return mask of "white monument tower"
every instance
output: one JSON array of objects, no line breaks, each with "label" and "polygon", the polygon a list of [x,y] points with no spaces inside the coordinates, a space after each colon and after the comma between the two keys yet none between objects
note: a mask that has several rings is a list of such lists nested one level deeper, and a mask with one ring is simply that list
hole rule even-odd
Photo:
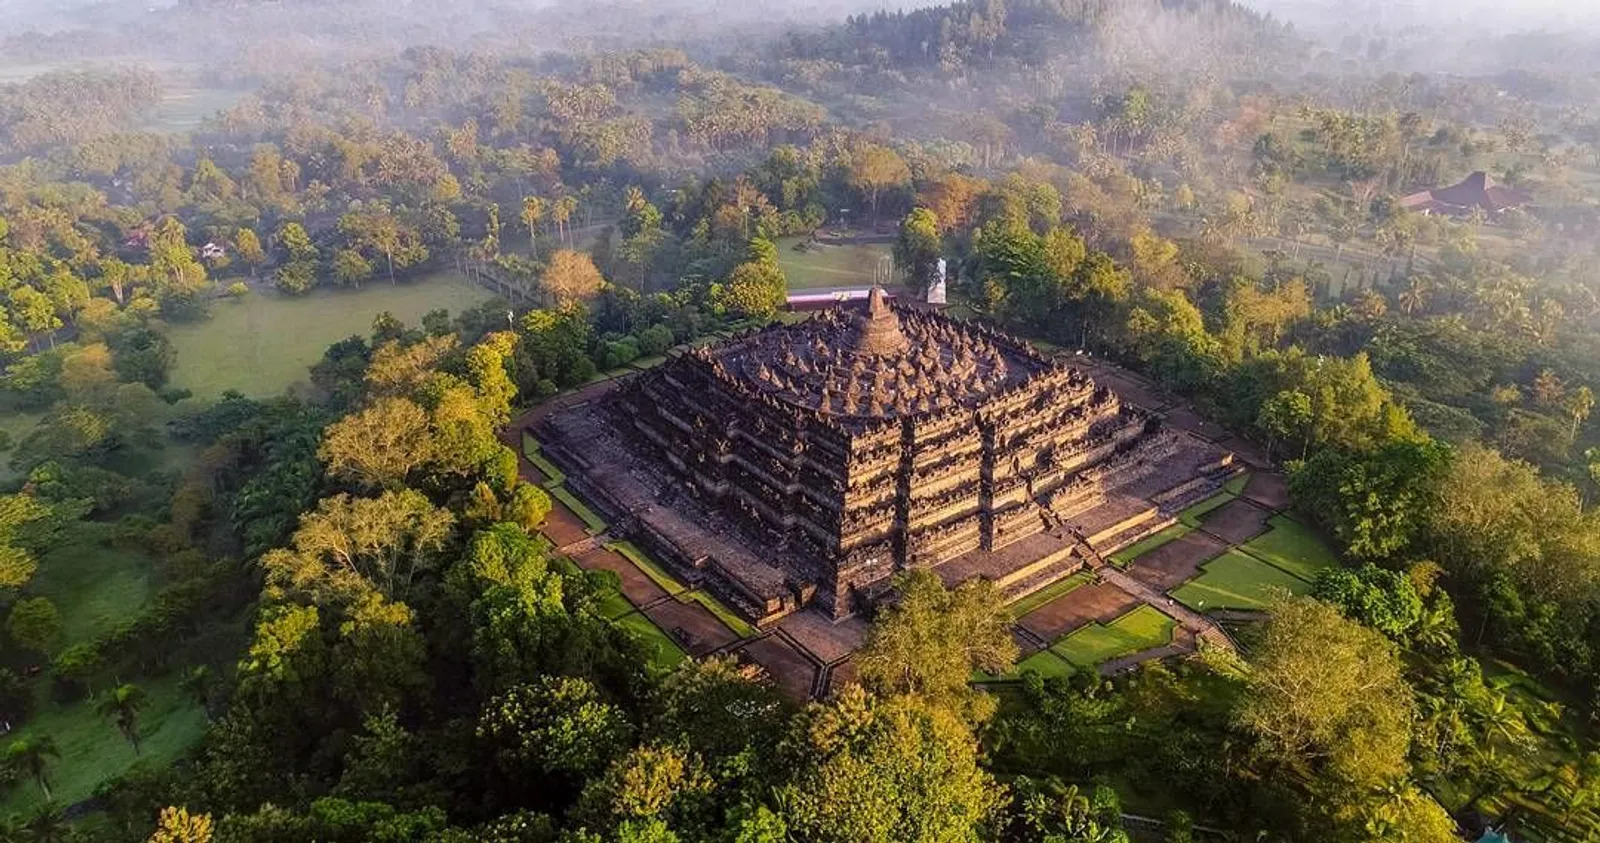
[{"label": "white monument tower", "polygon": [[931,283],[927,292],[927,303],[935,305],[943,305],[947,304],[946,281],[947,265],[945,259],[939,258],[936,265],[937,278]]}]

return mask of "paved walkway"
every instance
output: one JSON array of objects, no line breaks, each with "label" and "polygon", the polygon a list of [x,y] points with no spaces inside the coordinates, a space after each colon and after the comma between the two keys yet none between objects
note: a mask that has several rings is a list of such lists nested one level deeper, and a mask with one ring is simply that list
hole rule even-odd
[{"label": "paved walkway", "polygon": [[557,548],[558,553],[571,557],[577,556],[602,547],[613,539],[608,532],[601,533]]},{"label": "paved walkway", "polygon": [[1232,640],[1217,624],[1207,617],[1191,610],[1164,594],[1110,565],[1103,565],[1096,570],[1100,578],[1131,594],[1171,618],[1199,639],[1229,651],[1236,649]]}]

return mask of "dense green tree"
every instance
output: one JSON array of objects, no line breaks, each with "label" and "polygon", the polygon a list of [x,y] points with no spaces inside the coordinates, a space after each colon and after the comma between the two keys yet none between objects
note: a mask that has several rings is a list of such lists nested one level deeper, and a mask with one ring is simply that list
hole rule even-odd
[{"label": "dense green tree", "polygon": [[1406,573],[1384,569],[1368,564],[1359,569],[1329,568],[1319,574],[1314,585],[1313,596],[1340,608],[1345,615],[1394,638],[1402,637],[1419,623],[1424,611],[1423,601]]},{"label": "dense green tree", "polygon": [[62,632],[61,618],[54,603],[44,596],[19,600],[12,606],[6,621],[7,632],[16,643],[28,649],[47,655],[51,654],[60,640]]},{"label": "dense green tree", "polygon": [[919,207],[912,210],[902,222],[893,252],[896,265],[903,274],[909,288],[916,293],[923,293],[937,280],[937,265],[942,249],[938,218],[929,209]]},{"label": "dense green tree", "polygon": [[1393,558],[1418,542],[1438,504],[1438,483],[1452,461],[1449,450],[1433,442],[1399,441],[1368,454],[1330,448],[1319,451],[1313,458],[1291,471],[1290,490],[1297,505],[1327,527],[1353,557],[1370,561]]},{"label": "dense green tree", "polygon": [[1309,598],[1287,598],[1272,604],[1272,618],[1253,653],[1244,693],[1234,714],[1240,727],[1253,736],[1265,761],[1293,776],[1361,793],[1406,774],[1413,706],[1411,690],[1404,681],[1396,648],[1378,633],[1342,617],[1338,608]]},{"label": "dense green tree", "polygon": [[848,687],[829,703],[814,705],[798,720],[781,753],[791,773],[778,793],[789,829],[801,839],[823,843],[919,843],[975,841],[1001,805],[1001,791],[978,765],[976,741],[959,716],[915,696],[876,698],[857,687]]},{"label": "dense green tree", "polygon": [[724,283],[714,286],[711,295],[713,307],[738,317],[762,319],[771,319],[785,302],[787,283],[782,270],[774,263],[750,261],[740,264],[733,269]]},{"label": "dense green tree", "polygon": [[622,711],[604,700],[595,686],[585,679],[548,677],[532,684],[516,685],[491,699],[478,719],[477,735],[491,747],[503,774],[518,778],[542,775],[569,775],[580,781],[604,769],[627,748],[631,727]]},{"label": "dense green tree", "polygon": [[936,574],[926,570],[910,570],[896,576],[896,600],[881,612],[856,658],[860,680],[869,688],[888,694],[914,694],[940,704],[949,704],[979,720],[990,710],[986,695],[968,689],[968,680],[975,669],[998,676],[1009,671],[1018,651],[1009,631],[1010,621],[997,590],[987,580],[972,580],[949,591]]}]

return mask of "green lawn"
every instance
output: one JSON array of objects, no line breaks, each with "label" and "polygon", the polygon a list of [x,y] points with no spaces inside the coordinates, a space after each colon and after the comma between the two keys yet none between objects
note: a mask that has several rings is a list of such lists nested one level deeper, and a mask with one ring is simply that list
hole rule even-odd
[{"label": "green lawn", "polygon": [[667,593],[675,596],[687,590],[686,586],[675,577],[664,567],[631,542],[627,541],[607,543],[606,548],[623,556],[635,565]]},{"label": "green lawn", "polygon": [[574,513],[583,522],[591,535],[602,533],[607,527],[606,522],[562,486],[548,487],[549,494]]},{"label": "green lawn", "polygon": [[1249,472],[1244,472],[1232,478],[1224,484],[1224,490],[1231,494],[1236,495],[1242,494],[1251,476]]},{"label": "green lawn", "polygon": [[235,105],[246,91],[208,87],[198,84],[180,84],[164,89],[161,103],[150,117],[139,126],[142,130],[156,132],[190,132],[199,129],[203,121]]},{"label": "green lawn", "polygon": [[1290,517],[1279,515],[1269,519],[1270,531],[1241,546],[1246,552],[1306,581],[1312,581],[1322,569],[1339,564],[1337,557],[1312,530]]},{"label": "green lawn", "polygon": [[646,616],[636,611],[613,620],[616,624],[629,631],[646,643],[651,649],[650,663],[657,668],[664,670],[671,670],[688,657],[685,651],[664,631],[657,626]]},{"label": "green lawn", "polygon": [[1201,575],[1171,592],[1172,597],[1194,610],[1223,609],[1259,610],[1264,608],[1274,589],[1281,589],[1293,594],[1304,594],[1310,591],[1310,583],[1238,550],[1231,550],[1202,566]]},{"label": "green lawn", "polygon": [[778,264],[785,274],[789,291],[836,287],[859,287],[873,283],[876,270],[882,260],[891,255],[891,244],[811,245],[804,251],[797,251],[793,246],[806,239],[801,237],[781,238],[777,244]]},{"label": "green lawn", "polygon": [[1225,505],[1235,499],[1235,495],[1228,492],[1223,491],[1182,511],[1178,517],[1180,522],[1194,528],[1200,527],[1203,516],[1212,511]]},{"label": "green lawn", "polygon": [[[101,782],[119,775],[139,760],[157,767],[168,765],[190,749],[207,728],[204,713],[192,699],[178,688],[183,672],[176,671],[164,677],[136,682],[147,694],[147,705],[140,713],[141,751],[138,756],[109,719],[97,714],[93,701],[82,701],[63,706],[43,702],[31,721],[0,742],[0,752],[16,737],[48,735],[55,741],[60,757],[51,761],[48,774],[55,803],[66,806],[90,797]],[[0,802],[0,812],[27,814],[44,799],[33,780],[20,781]]]},{"label": "green lawn", "polygon": [[87,537],[57,546],[42,556],[37,573],[25,590],[27,595],[48,597],[55,605],[61,617],[64,644],[69,645],[87,641],[110,631],[142,610],[155,590],[151,580],[153,565],[150,559],[142,554],[104,546]]},{"label": "green lawn", "polygon": [[1008,606],[1007,610],[1013,618],[1020,618],[1064,595],[1094,580],[1094,574],[1088,571],[1078,571],[1059,581],[1023,597]]},{"label": "green lawn", "polygon": [[259,287],[241,299],[220,299],[213,304],[210,317],[197,322],[171,325],[168,333],[177,354],[172,374],[172,387],[191,389],[197,398],[214,398],[229,388],[257,397],[278,395],[294,383],[308,381],[308,367],[320,360],[328,346],[351,335],[369,336],[374,317],[384,310],[410,325],[418,325],[423,314],[441,308],[455,313],[484,302],[491,294],[450,270],[395,285],[376,279],[361,290],[319,290],[303,297],[286,297]]},{"label": "green lawn", "polygon": [[1138,607],[1107,624],[1092,623],[1069,634],[1052,645],[1051,651],[1076,666],[1087,668],[1118,657],[1171,644],[1175,622],[1154,608],[1146,605]]},{"label": "green lawn", "polygon": [[599,600],[598,613],[602,617],[608,620],[615,620],[635,610],[635,606],[619,591],[609,590],[602,594]]},{"label": "green lawn", "polygon": [[641,358],[634,361],[630,364],[631,368],[639,370],[648,370],[664,363],[669,359],[666,355],[660,355],[649,357]]},{"label": "green lawn", "polygon": [[1067,677],[1076,672],[1073,666],[1048,650],[1043,650],[1021,661],[1013,672],[1013,676],[1019,675],[1025,672],[1034,672],[1045,678],[1054,677]]},{"label": "green lawn", "polygon": [[1172,525],[1113,554],[1109,558],[1116,566],[1125,568],[1138,558],[1193,531],[1194,527],[1182,522]]}]

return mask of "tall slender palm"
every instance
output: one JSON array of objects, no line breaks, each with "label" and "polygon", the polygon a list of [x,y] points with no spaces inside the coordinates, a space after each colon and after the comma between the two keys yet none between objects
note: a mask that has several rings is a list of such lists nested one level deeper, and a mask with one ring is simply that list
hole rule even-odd
[{"label": "tall slender palm", "polygon": [[14,741],[6,748],[4,761],[7,766],[18,775],[26,775],[33,778],[47,801],[53,799],[49,785],[48,770],[50,759],[59,758],[59,752],[53,739],[47,735],[20,738]]},{"label": "tall slender palm", "polygon": [[524,225],[528,230],[530,239],[530,253],[536,260],[538,256],[537,245],[537,234],[538,228],[546,213],[546,204],[545,200],[537,196],[524,197],[521,218]]},{"label": "tall slender palm", "polygon": [[146,704],[146,695],[142,688],[129,683],[117,687],[111,691],[102,699],[97,707],[101,715],[113,719],[118,729],[133,747],[136,754],[140,754],[141,746],[138,719],[138,713]]}]

